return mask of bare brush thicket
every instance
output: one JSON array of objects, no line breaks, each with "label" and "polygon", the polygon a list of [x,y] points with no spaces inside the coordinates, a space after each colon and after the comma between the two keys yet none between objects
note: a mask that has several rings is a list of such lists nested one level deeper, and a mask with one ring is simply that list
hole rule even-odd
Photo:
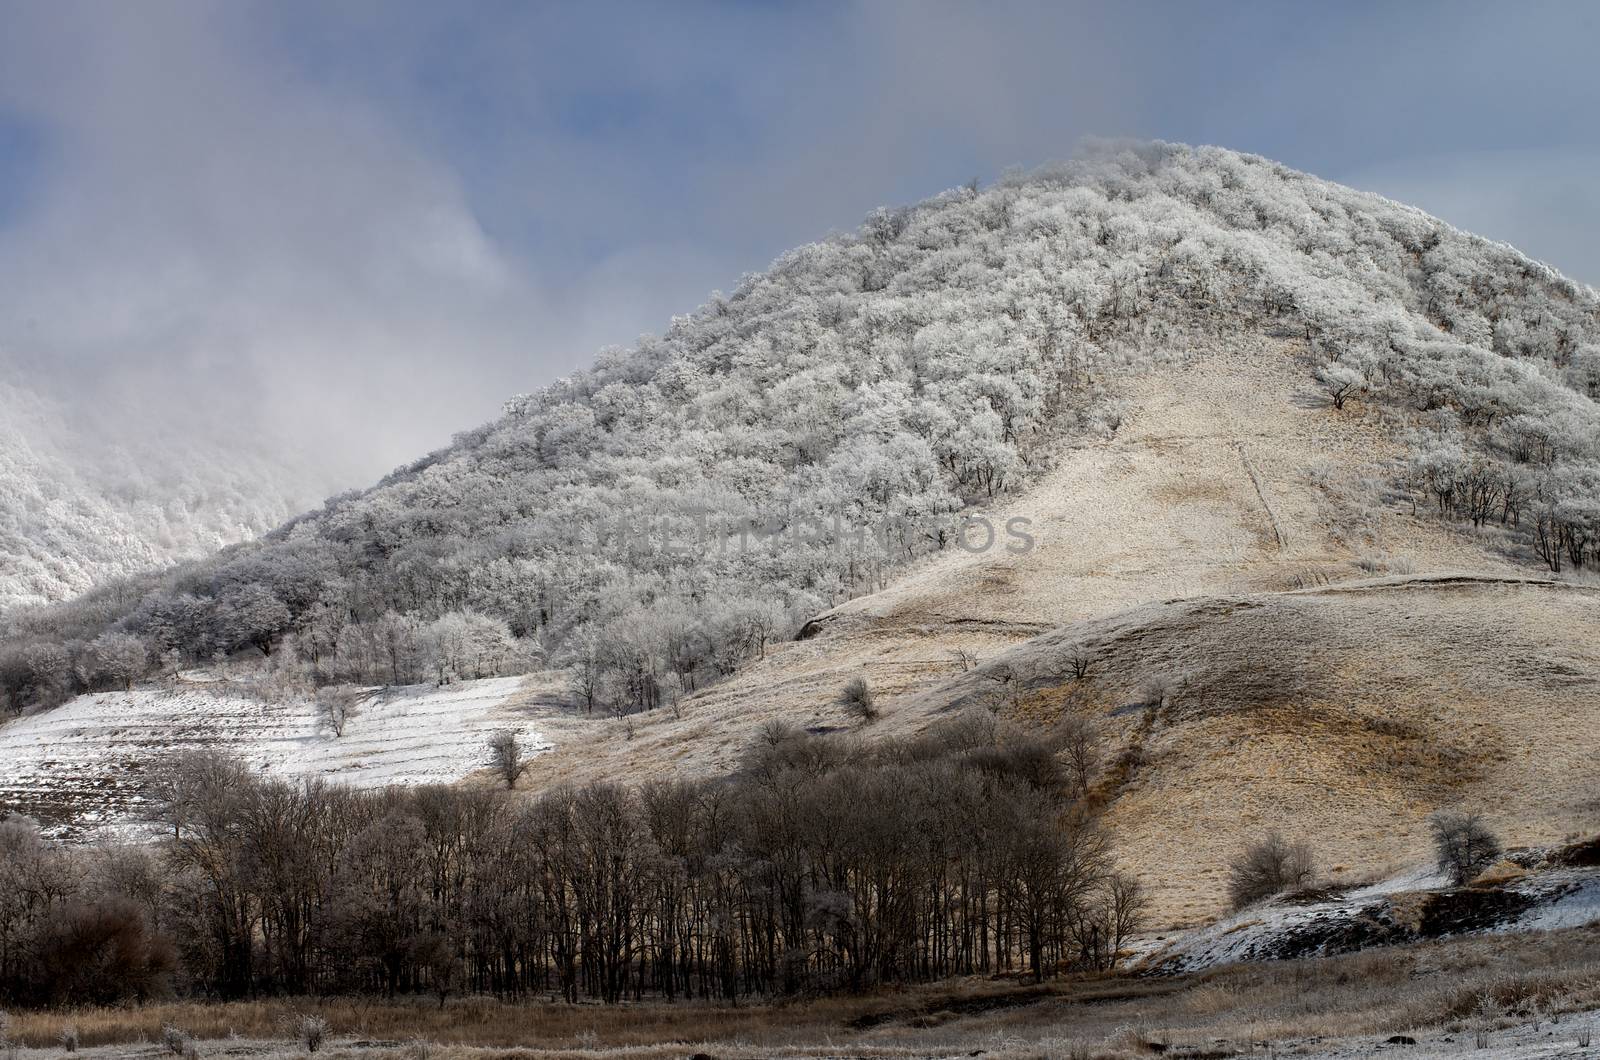
[{"label": "bare brush thicket", "polygon": [[169,1055],[181,1057],[185,1060],[198,1055],[198,1047],[190,1034],[171,1024],[164,1024],[161,1029],[161,1046]]},{"label": "bare brush thicket", "polygon": [[1467,883],[1500,858],[1502,848],[1499,840],[1488,827],[1480,814],[1460,811],[1441,811],[1431,816],[1429,821],[1438,868],[1457,886]]},{"label": "bare brush thicket", "polygon": [[865,676],[858,676],[851,679],[842,690],[839,701],[846,711],[865,722],[875,721],[879,715],[875,695]]},{"label": "bare brush thicket", "polygon": [[1271,896],[1309,886],[1315,876],[1315,863],[1309,846],[1303,842],[1289,843],[1278,832],[1271,832],[1263,839],[1248,846],[1229,866],[1228,893],[1233,909],[1241,909]]},{"label": "bare brush thicket", "polygon": [[314,1014],[302,1014],[293,1020],[292,1029],[294,1038],[307,1053],[315,1053],[321,1050],[327,1038],[329,1029],[327,1021],[322,1016]]},{"label": "bare brush thicket", "polygon": [[[167,835],[159,844],[102,850],[52,844],[19,819],[0,824],[19,857],[0,859],[19,892],[40,896],[26,907],[0,900],[0,1003],[60,1006],[141,998],[178,988],[218,999],[273,995],[484,993],[614,1001],[636,997],[737,999],[1001,973],[1045,976],[1115,966],[1144,905],[1136,887],[1112,872],[1107,838],[1046,745],[981,715],[949,721],[923,737],[866,744],[773,726],[748,750],[739,774],[711,780],[563,788],[523,801],[490,789],[432,787],[367,791],[268,779],[219,754],[190,754],[173,762],[153,796]],[[119,925],[107,946],[139,944],[109,969],[97,924]]]}]

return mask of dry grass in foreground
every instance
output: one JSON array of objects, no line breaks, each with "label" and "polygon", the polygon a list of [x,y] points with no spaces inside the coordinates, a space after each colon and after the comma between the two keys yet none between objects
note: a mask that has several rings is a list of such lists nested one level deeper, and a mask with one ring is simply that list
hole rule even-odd
[{"label": "dry grass in foreground", "polygon": [[1238,966],[1182,978],[1104,978],[1039,985],[970,980],[876,995],[763,1005],[650,1002],[612,1006],[460,999],[443,1007],[425,1000],[291,999],[212,1004],[192,1003],[18,1014],[12,1034],[26,1046],[58,1054],[57,1037],[67,1023],[76,1025],[85,1054],[104,1056],[157,1056],[163,1023],[175,1026],[197,1038],[197,1054],[265,1057],[305,1055],[287,1036],[297,1014],[318,1013],[329,1023],[333,1040],[320,1055],[331,1057],[402,1056],[432,1060],[584,1057],[759,1056],[841,1055],[895,1057],[982,1053],[1008,1058],[1140,1055],[1143,1042],[1160,1043],[1167,1056],[1227,1056],[1273,1042],[1277,1048],[1323,1052],[1341,1038],[1441,1030],[1468,1034],[1600,1008],[1600,926],[1550,933],[1451,940],[1319,960]]}]

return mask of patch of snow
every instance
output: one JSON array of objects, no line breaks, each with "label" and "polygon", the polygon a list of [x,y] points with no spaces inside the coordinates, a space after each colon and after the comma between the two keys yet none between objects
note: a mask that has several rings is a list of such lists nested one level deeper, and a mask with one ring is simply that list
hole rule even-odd
[{"label": "patch of snow", "polygon": [[1550,874],[1548,878],[1536,877],[1526,884],[1513,884],[1511,888],[1543,900],[1507,926],[1503,930],[1557,930],[1581,926],[1600,921],[1600,878],[1591,871],[1574,870],[1567,872]]},{"label": "patch of snow", "polygon": [[81,696],[55,710],[22,718],[0,728],[0,805],[16,808],[60,829],[79,830],[124,823],[138,816],[144,772],[168,752],[209,747],[230,751],[268,775],[287,778],[320,777],[359,787],[445,783],[458,780],[487,764],[487,740],[494,731],[513,730],[530,751],[548,751],[553,744],[530,726],[530,718],[516,706],[523,677],[477,680],[439,688],[429,685],[369,690],[340,737],[330,731],[313,701],[270,703],[192,681],[173,689],[142,689]]},{"label": "patch of snow", "polygon": [[1343,896],[1346,902],[1384,897],[1403,892],[1439,889],[1450,885],[1450,879],[1435,866],[1422,866],[1350,891]]},{"label": "patch of snow", "polygon": [[[1168,973],[1185,973],[1240,962],[1323,956],[1374,946],[1412,941],[1420,935],[1394,914],[1396,898],[1447,891],[1447,882],[1437,871],[1427,867],[1322,900],[1300,903],[1280,898],[1255,905],[1142,950],[1143,967]],[[1466,931],[1445,927],[1444,933],[1548,931],[1600,922],[1600,873],[1592,869],[1556,869],[1536,872],[1504,884],[1497,892],[1517,899],[1486,915],[1492,919],[1468,924]],[[1453,893],[1494,897],[1493,889],[1482,892],[1467,890]]]}]

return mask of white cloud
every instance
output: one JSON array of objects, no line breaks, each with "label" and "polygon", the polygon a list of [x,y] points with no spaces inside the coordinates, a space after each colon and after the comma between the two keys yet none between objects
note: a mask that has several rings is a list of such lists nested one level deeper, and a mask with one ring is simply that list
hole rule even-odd
[{"label": "white cloud", "polygon": [[0,346],[59,369],[29,382],[60,389],[86,418],[123,405],[134,419],[196,420],[237,435],[232,444],[295,439],[321,455],[307,472],[321,486],[357,483],[490,414],[500,398],[545,374],[525,344],[562,335],[539,324],[554,313],[554,292],[543,289],[482,229],[454,172],[371,107],[296,75],[251,41],[249,20],[229,5],[150,4],[31,9],[8,23],[8,43],[0,48],[0,100],[47,131],[44,191],[35,207],[0,234]]}]

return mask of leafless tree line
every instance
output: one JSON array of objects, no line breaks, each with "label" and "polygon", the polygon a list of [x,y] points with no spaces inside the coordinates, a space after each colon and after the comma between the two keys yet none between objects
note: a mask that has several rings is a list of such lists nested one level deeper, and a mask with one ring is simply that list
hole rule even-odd
[{"label": "leafless tree line", "polygon": [[[1107,844],[1048,747],[982,718],[961,719],[922,739],[863,746],[773,727],[750,750],[740,773],[716,781],[570,787],[527,800],[496,790],[442,787],[369,791],[260,778],[239,762],[209,753],[180,757],[162,769],[153,792],[166,838],[156,845],[92,851],[48,844],[18,818],[0,825],[24,856],[8,859],[21,900],[0,906],[0,1000],[47,1004],[152,993],[166,985],[199,996],[235,997],[268,994],[459,992],[603,999],[769,996],[1000,972],[1046,977],[1068,969],[1113,967],[1144,906],[1136,884],[1112,871]],[[49,954],[67,925],[115,921],[117,931],[79,929],[71,975]]]}]

